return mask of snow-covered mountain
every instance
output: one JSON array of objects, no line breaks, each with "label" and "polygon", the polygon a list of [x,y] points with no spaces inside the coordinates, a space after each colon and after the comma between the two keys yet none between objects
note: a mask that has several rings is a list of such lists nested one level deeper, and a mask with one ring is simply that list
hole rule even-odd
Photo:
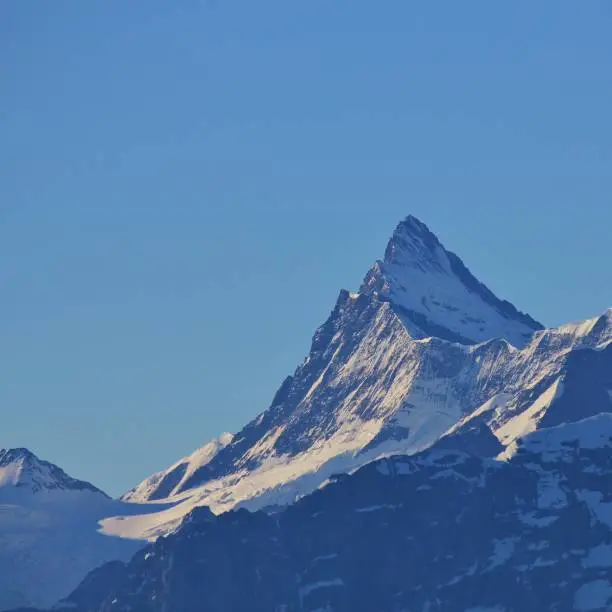
[{"label": "snow-covered mountain", "polygon": [[[66,605],[93,612],[116,609],[113,596],[100,607],[108,579],[129,610],[188,610],[171,597],[191,597],[203,585],[227,602],[228,575],[267,610],[323,610],[326,605],[308,582],[295,593],[295,580],[277,582],[283,597],[298,597],[298,608],[279,599],[266,608],[259,575],[251,576],[251,567],[273,567],[273,577],[298,563],[301,584],[311,570],[299,564],[316,564],[339,551],[327,551],[326,536],[312,549],[302,550],[320,523],[305,521],[304,531],[279,535],[271,518],[239,512],[215,519],[205,505],[217,513],[239,508],[277,512],[279,517],[312,517],[331,512],[337,497],[343,509],[336,522],[321,525],[323,535],[345,523],[348,529],[337,533],[356,540],[362,523],[350,517],[373,516],[383,526],[394,504],[423,498],[415,524],[430,516],[454,533],[453,514],[468,499],[465,529],[483,519],[494,520],[470,500],[507,504],[496,510],[514,526],[507,532],[489,524],[477,549],[463,551],[447,571],[484,580],[486,560],[497,540],[522,537],[523,522],[510,518],[520,509],[542,519],[532,491],[548,485],[556,468],[545,465],[550,454],[532,450],[545,443],[565,462],[566,451],[596,438],[602,449],[592,453],[598,471],[609,463],[608,440],[592,432],[607,432],[612,405],[612,309],[593,319],[549,330],[491,293],[422,223],[410,216],[397,227],[381,260],[370,268],[358,292],[341,291],[328,320],[315,332],[308,356],[281,385],[270,406],[234,436],[225,434],[134,488],[119,501],[110,500],[93,486],[74,480],[22,449],[0,453],[0,609],[8,605],[45,604],[66,594],[89,569],[108,559],[123,559],[145,540],[178,531],[132,561],[127,575],[119,562],[92,573]],[[431,529],[425,539],[403,522],[388,536],[415,542],[416,549],[431,545],[442,555],[442,538]],[[450,450],[463,456],[478,476],[431,458]],[[459,603],[483,585],[462,578],[451,585]],[[359,568],[345,560],[342,577],[322,572],[322,583],[341,580],[348,585]],[[228,571],[213,590],[200,573],[200,563],[216,577],[214,563]],[[586,490],[592,485],[589,477],[577,484],[575,472],[591,454],[573,456],[582,463],[567,467],[566,477]],[[211,532],[215,545],[228,538],[227,552],[220,555],[197,543]],[[271,547],[266,537],[290,540],[292,553]],[[388,567],[395,555],[413,554],[391,547],[388,559],[379,551],[380,568]],[[559,442],[559,426],[571,437],[579,430],[579,441]],[[426,609],[432,593],[423,590],[423,598],[415,609]],[[376,525],[368,525],[367,540],[375,547]],[[528,552],[537,542],[526,539],[526,563],[536,563]],[[493,487],[479,488],[490,473],[496,474]],[[142,603],[152,584],[158,600]],[[423,565],[438,571],[439,554]],[[167,567],[185,553],[180,571]],[[401,485],[405,501],[391,500]],[[500,582],[507,576],[502,563],[496,573]],[[347,480],[346,490],[326,485]],[[369,601],[358,588],[349,595]],[[610,475],[602,470],[600,482],[609,482]],[[581,534],[581,545],[591,544],[586,534]],[[207,609],[224,610],[214,600]],[[521,484],[523,476],[531,483],[529,491]],[[287,559],[287,568],[277,566],[278,559]],[[562,580],[580,588],[565,573]],[[168,579],[179,585],[169,593]],[[312,500],[327,500],[320,509]],[[382,610],[407,609],[399,604]],[[345,540],[334,543],[351,550]],[[519,567],[507,578],[515,581]],[[554,530],[547,537],[563,537]]]},{"label": "snow-covered mountain", "polygon": [[107,495],[89,483],[71,478],[61,469],[55,465],[40,459],[27,449],[22,448],[14,449],[0,449],[0,501],[5,501],[33,494],[46,494],[51,492],[70,491],[87,491],[107,498]]},{"label": "snow-covered mountain", "polygon": [[113,559],[128,559],[141,546],[140,542],[106,536],[100,532],[99,520],[117,515],[141,514],[158,510],[164,506],[127,504],[113,500],[91,484],[72,478],[57,466],[42,460],[25,448],[0,450],[0,610],[27,605],[51,605],[74,589],[89,570]]},{"label": "snow-covered mountain", "polygon": [[181,459],[166,470],[156,473],[146,479],[136,487],[122,496],[123,501],[133,501],[137,502],[167,498],[180,490],[184,482],[191,478],[193,473],[208,464],[216,454],[232,441],[233,435],[227,432],[207,443],[188,456]]},{"label": "snow-covered mountain", "polygon": [[[424,224],[410,216],[397,227],[385,251],[384,260],[373,265],[357,294],[342,290],[329,319],[316,331],[308,357],[280,387],[269,408],[248,424],[208,461],[184,474],[172,489],[173,507],[157,515],[104,521],[105,532],[152,539],[173,529],[195,505],[209,505],[216,513],[240,506],[252,509],[281,507],[316,489],[333,473],[351,471],[372,460],[393,453],[417,453],[466,424],[483,426],[498,437],[508,457],[519,439],[543,423],[551,424],[582,418],[586,412],[610,410],[607,375],[610,370],[610,342],[612,338],[612,310],[585,322],[548,330],[498,297],[473,277],[458,257],[446,250]],[[578,398],[598,388],[597,402],[586,408]],[[139,500],[153,499],[146,483],[136,488]],[[583,365],[586,361],[600,364],[595,368]]]},{"label": "snow-covered mountain", "polygon": [[612,414],[603,413],[572,423],[544,428],[526,435],[511,458],[504,462],[461,450],[461,440],[443,438],[429,449],[413,456],[395,456],[370,463],[351,475],[336,478],[321,489],[275,515],[242,510],[215,516],[206,508],[196,508],[173,535],[159,539],[136,554],[127,566],[117,562],[92,573],[62,605],[77,612],[147,611],[216,612],[396,612],[406,610],[425,612],[539,612],[546,611],[608,612],[612,607]]}]

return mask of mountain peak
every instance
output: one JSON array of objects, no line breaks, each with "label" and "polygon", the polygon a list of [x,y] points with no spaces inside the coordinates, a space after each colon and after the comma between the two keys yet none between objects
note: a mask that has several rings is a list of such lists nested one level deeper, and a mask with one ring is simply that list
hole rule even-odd
[{"label": "mountain peak", "polygon": [[437,244],[438,240],[437,238],[425,223],[410,213],[402,220],[398,223],[394,231],[394,235],[399,234],[429,235]]},{"label": "mountain peak", "polygon": [[[14,473],[16,477],[36,464],[40,461],[37,456],[28,449],[23,447],[17,447],[19,448],[0,449],[0,470],[14,467],[15,469]],[[0,479],[0,487],[2,482]]]},{"label": "mountain peak", "polygon": [[29,449],[22,447],[17,448],[7,449],[0,449],[0,466],[17,461],[26,461],[38,459]]},{"label": "mountain peak", "polygon": [[385,251],[384,258],[384,264],[408,265],[426,270],[430,268],[439,271],[444,271],[444,250],[438,239],[425,224],[410,214],[397,225]]},{"label": "mountain peak", "polygon": [[106,496],[106,494],[87,482],[78,480],[69,476],[59,467],[49,462],[40,459],[27,448],[14,448],[10,449],[0,449],[0,495],[18,491],[22,492],[39,493],[45,491],[61,491],[76,490],[81,491],[86,490]]},{"label": "mountain peak", "polygon": [[435,239],[438,240],[425,223],[410,213],[401,221],[397,225],[394,234],[400,233],[429,234]]},{"label": "mountain peak", "polygon": [[458,256],[445,249],[435,234],[422,222],[410,214],[398,224],[386,248],[383,260],[375,263],[366,275],[360,289],[360,293],[375,294],[391,302],[402,317],[411,333],[417,336],[437,336],[451,341],[472,344],[498,337],[504,338],[517,347],[524,346],[534,331],[542,329],[542,325],[507,302],[496,297],[491,290],[474,277]]}]

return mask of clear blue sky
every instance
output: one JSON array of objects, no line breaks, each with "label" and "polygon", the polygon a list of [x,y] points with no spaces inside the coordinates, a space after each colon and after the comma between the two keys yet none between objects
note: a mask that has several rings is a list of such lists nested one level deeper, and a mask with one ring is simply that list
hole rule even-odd
[{"label": "clear blue sky", "polygon": [[278,385],[306,354],[313,331],[327,316],[341,287],[355,289],[370,264],[381,255],[395,224],[409,212],[421,218],[491,288],[548,325],[595,315],[612,304],[612,6],[608,1],[476,2],[266,1],[54,1],[6,0],[0,3],[0,406],[0,446],[24,446],[116,495],[225,430],[234,431],[267,406]]}]

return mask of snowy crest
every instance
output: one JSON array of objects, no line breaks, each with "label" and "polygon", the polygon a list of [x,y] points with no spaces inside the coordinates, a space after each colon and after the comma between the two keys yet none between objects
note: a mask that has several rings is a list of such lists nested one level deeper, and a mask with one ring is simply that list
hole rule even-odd
[{"label": "snowy crest", "polygon": [[53,491],[90,491],[107,497],[104,493],[89,483],[72,478],[56,465],[40,459],[27,449],[22,448],[0,450],[0,496],[5,497],[9,494],[18,492],[36,494]]},{"label": "snowy crest", "polygon": [[483,284],[474,277],[457,255],[445,249],[428,227],[413,216],[408,216],[397,227],[386,249],[383,261],[377,261],[367,274],[360,289],[361,293],[375,293],[392,302],[412,333],[420,337],[436,336],[452,341],[466,344],[475,343],[494,338],[504,338],[518,348],[525,345],[535,330],[542,329],[542,325],[527,315],[520,312],[509,302],[500,300]]}]

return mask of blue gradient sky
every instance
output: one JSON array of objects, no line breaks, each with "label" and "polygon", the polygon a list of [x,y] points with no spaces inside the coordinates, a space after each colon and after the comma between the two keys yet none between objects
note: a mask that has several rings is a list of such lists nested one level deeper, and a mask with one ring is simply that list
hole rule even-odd
[{"label": "blue gradient sky", "polygon": [[307,352],[313,331],[326,318],[341,287],[355,289],[369,265],[381,255],[395,224],[409,212],[421,218],[491,288],[548,325],[595,315],[612,304],[611,242],[612,222],[612,4],[605,1],[479,2],[262,1],[170,2],[158,0],[55,2],[6,0],[0,4],[0,364],[0,446],[24,446],[116,495],[224,430],[234,431],[268,404],[277,386]]}]

